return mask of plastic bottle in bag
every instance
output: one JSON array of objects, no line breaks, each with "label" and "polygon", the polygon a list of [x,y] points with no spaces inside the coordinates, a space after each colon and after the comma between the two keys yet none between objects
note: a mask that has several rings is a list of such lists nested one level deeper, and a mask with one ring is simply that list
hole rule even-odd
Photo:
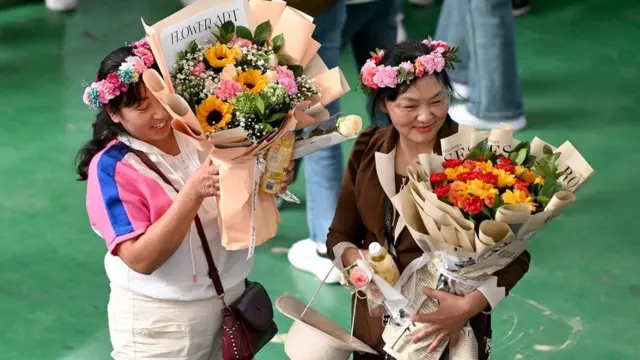
[{"label": "plastic bottle in bag", "polygon": [[262,176],[260,185],[262,190],[271,194],[278,194],[282,191],[283,184],[287,175],[287,171],[293,156],[295,137],[294,132],[289,132],[276,142],[269,150],[266,155],[265,163],[265,170]]},{"label": "plastic bottle in bag", "polygon": [[400,277],[399,270],[394,260],[386,250],[378,242],[374,242],[369,245],[369,261],[377,274],[383,278],[388,283],[392,286],[396,284]]}]

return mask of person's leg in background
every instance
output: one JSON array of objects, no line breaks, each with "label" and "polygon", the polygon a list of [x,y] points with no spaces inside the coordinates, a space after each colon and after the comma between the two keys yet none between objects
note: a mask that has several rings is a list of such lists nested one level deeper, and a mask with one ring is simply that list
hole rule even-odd
[{"label": "person's leg in background", "polygon": [[[358,72],[370,57],[370,53],[376,49],[387,49],[393,46],[396,42],[399,29],[396,14],[401,10],[402,0],[375,0],[366,2],[347,5],[347,17],[348,21],[345,25],[342,34],[343,48],[350,45],[354,56]],[[390,124],[389,116],[376,107],[372,109],[372,99],[368,98],[366,107],[372,124],[381,127],[385,127]]]},{"label": "person's leg in background", "polygon": [[[526,127],[520,82],[517,70],[514,21],[510,0],[485,0],[481,1],[463,0],[445,0],[441,21],[443,26],[460,26],[465,29],[464,38],[468,48],[468,54],[463,54],[462,60],[469,59],[468,70],[469,103],[452,106],[448,112],[457,123],[474,126],[481,131],[497,127],[502,122],[512,125],[515,131]],[[465,18],[460,23],[449,16],[458,16],[452,13],[462,14]],[[453,29],[449,28],[449,37],[443,40],[452,42],[455,47],[455,39],[451,37]],[[459,80],[455,71],[451,74],[455,81]]]},{"label": "person's leg in background", "polygon": [[[320,279],[324,279],[332,268],[333,264],[327,255],[326,240],[329,228],[334,216],[343,176],[343,156],[341,146],[337,145],[316,152],[305,157],[304,162],[304,171],[306,183],[306,202],[307,216],[310,238],[296,242],[289,251],[288,258],[291,264],[298,269],[310,272]],[[340,51],[342,29],[346,20],[346,6],[344,0],[338,0],[334,5],[314,18],[316,28],[313,35],[314,39],[322,45],[318,53],[329,69],[338,66]],[[333,268],[327,279],[327,283],[339,283],[339,272]],[[339,112],[339,101],[326,106],[330,113],[334,114]]]},{"label": "person's leg in background", "polygon": [[469,64],[471,60],[469,56],[469,46],[466,40],[466,34],[470,31],[466,22],[466,15],[468,4],[468,0],[446,0],[443,4],[436,29],[435,40],[440,40],[445,41],[451,46],[458,47],[458,56],[461,62],[455,65],[455,70],[447,70],[452,82],[455,97],[459,99],[468,99],[469,95],[468,80]]}]

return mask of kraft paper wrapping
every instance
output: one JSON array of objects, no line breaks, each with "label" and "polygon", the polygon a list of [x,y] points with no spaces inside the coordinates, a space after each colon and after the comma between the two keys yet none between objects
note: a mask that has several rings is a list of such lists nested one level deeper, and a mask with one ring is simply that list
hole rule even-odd
[{"label": "kraft paper wrapping", "polygon": [[[555,194],[543,211],[533,215],[529,206],[506,204],[498,209],[495,220],[486,220],[481,223],[477,232],[469,227],[459,210],[442,202],[430,191],[428,174],[441,171],[442,159],[464,158],[479,139],[488,139],[495,153],[504,154],[519,141],[512,138],[512,130],[506,126],[500,129],[481,133],[465,128],[459,133],[442,141],[443,156],[424,154],[419,155],[420,168],[410,171],[409,183],[391,200],[412,235],[430,261],[410,274],[411,279],[402,285],[402,294],[422,294],[420,289],[426,287],[442,289],[460,295],[465,295],[475,290],[495,272],[504,268],[524,252],[535,234],[555,217],[574,203],[576,199],[574,192],[592,176],[594,171],[571,143],[567,142],[553,151],[562,152],[557,162],[560,168],[569,169],[560,181],[565,189]],[[401,326],[386,326],[382,339],[386,342],[385,351],[398,360],[422,359],[439,360],[447,344],[443,344],[431,354],[426,351],[438,334],[415,344],[410,340],[415,334],[431,325],[406,322]],[[451,351],[448,359],[466,360],[478,357],[477,341],[468,323],[462,331],[458,345]],[[438,305],[435,300],[421,296],[415,296],[405,310],[412,314],[434,312]],[[541,156],[544,142],[536,138],[532,143],[532,153]]]}]

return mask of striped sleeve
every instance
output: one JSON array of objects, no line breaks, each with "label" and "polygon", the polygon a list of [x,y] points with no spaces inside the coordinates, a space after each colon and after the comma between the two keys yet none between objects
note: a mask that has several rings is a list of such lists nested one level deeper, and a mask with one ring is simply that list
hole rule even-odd
[{"label": "striped sleeve", "polygon": [[90,223],[95,232],[105,240],[108,250],[113,253],[118,244],[143,234],[151,223],[151,218],[148,203],[141,188],[141,175],[123,159],[128,152],[128,147],[122,143],[115,143],[94,158],[90,166],[87,193],[87,207]]}]

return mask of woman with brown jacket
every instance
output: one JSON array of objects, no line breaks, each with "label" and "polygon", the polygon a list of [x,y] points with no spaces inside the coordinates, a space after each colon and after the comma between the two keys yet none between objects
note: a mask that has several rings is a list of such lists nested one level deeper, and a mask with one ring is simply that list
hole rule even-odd
[{"label": "woman with brown jacket", "polygon": [[[407,180],[406,167],[417,164],[418,153],[440,153],[440,140],[457,132],[457,124],[447,115],[451,86],[446,69],[455,58],[455,53],[445,42],[431,41],[411,41],[396,45],[384,53],[376,55],[362,68],[361,77],[364,87],[373,92],[375,104],[390,116],[393,125],[382,129],[374,127],[368,129],[356,140],[343,181],[336,213],[329,232],[327,245],[330,257],[343,266],[352,265],[360,256],[359,249],[367,249],[370,243],[377,242],[388,248],[394,247],[396,263],[401,271],[423,253],[401,221],[393,217],[389,199],[397,193]],[[524,275],[528,271],[530,255],[526,252],[469,295],[461,296],[431,289],[421,289],[427,296],[437,299],[440,305],[436,312],[429,314],[416,314],[413,318],[414,322],[432,323],[426,330],[415,335],[414,341],[437,334],[436,339],[429,347],[434,350],[440,343],[449,339],[449,344],[454,346],[465,323],[470,322],[481,351],[479,360],[488,359],[491,339],[490,313]],[[359,300],[356,309],[354,336],[378,350],[379,356],[354,354],[354,360],[384,359],[382,336],[384,318],[370,316],[366,300]]]}]

